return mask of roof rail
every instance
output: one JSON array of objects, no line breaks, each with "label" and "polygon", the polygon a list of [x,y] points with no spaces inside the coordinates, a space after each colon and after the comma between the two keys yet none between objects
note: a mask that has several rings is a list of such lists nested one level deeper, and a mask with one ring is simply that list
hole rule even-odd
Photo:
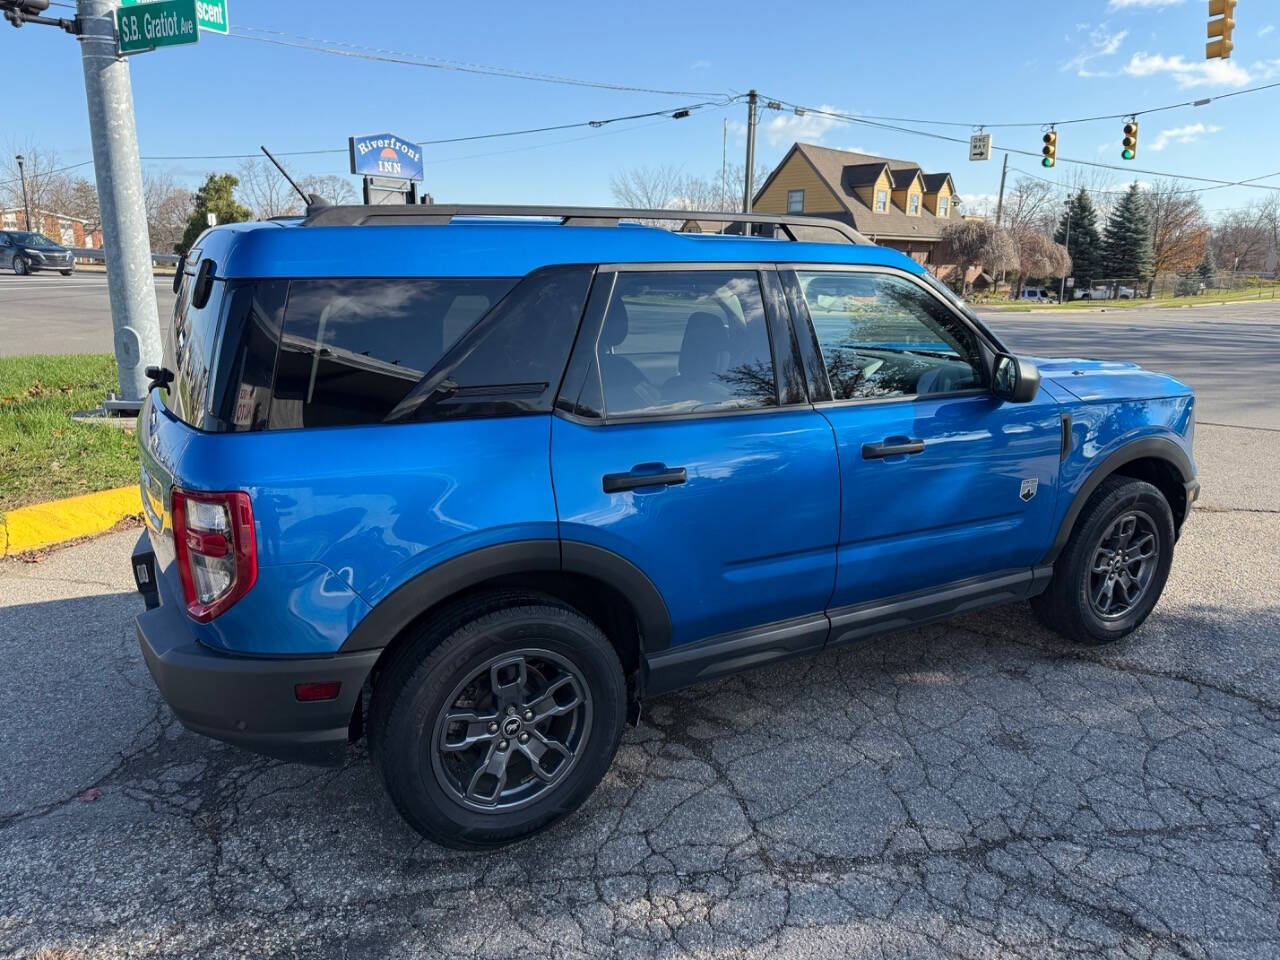
[{"label": "roof rail", "polygon": [[[675,232],[701,232],[700,223],[721,224],[723,234],[781,237],[793,241],[847,243],[871,246],[871,241],[848,224],[833,219],[789,215],[680,210],[467,204],[407,205],[343,205],[314,209],[302,222],[303,226],[445,225],[460,217],[476,217],[557,219],[565,226],[616,226],[622,221],[673,221],[681,224]],[[816,232],[835,236],[815,237]]]}]

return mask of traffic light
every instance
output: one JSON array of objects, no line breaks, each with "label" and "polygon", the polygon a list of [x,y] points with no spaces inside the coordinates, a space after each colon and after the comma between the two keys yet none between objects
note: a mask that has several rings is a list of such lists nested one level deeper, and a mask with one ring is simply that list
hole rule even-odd
[{"label": "traffic light", "polygon": [[1057,134],[1055,130],[1050,130],[1044,134],[1043,139],[1044,145],[1042,149],[1043,156],[1042,165],[1047,168],[1053,168],[1056,164],[1057,142]]},{"label": "traffic light", "polygon": [[38,16],[49,7],[49,0],[10,0],[0,4],[3,9],[3,16],[15,27],[21,27],[25,19],[29,17],[33,18]]},{"label": "traffic light", "polygon": [[1127,160],[1131,160],[1135,159],[1137,151],[1139,126],[1137,120],[1132,120],[1124,125],[1123,130],[1124,136],[1122,142],[1122,159]]},{"label": "traffic light", "polygon": [[1207,34],[1210,39],[1206,46],[1206,59],[1229,59],[1233,49],[1232,34],[1235,26],[1234,11],[1238,0],[1209,0],[1209,13],[1210,19],[1207,25]]}]

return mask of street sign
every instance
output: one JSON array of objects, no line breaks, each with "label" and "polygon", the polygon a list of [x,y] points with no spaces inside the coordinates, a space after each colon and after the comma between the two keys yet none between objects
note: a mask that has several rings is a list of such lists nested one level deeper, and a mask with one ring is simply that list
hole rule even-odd
[{"label": "street sign", "polygon": [[363,174],[369,176],[419,181],[423,179],[423,157],[421,147],[389,133],[349,138],[350,171],[354,174]]},{"label": "street sign", "polygon": [[197,43],[199,36],[196,21],[196,0],[160,0],[156,2],[117,9],[118,48],[121,54],[141,52],[161,47]]},{"label": "street sign", "polygon": [[992,136],[989,134],[980,134],[973,134],[970,139],[970,150],[969,157],[970,161],[985,161],[990,159],[991,155],[991,148]]},{"label": "street sign", "polygon": [[1075,283],[1074,277],[1067,277],[1065,280],[1065,284],[1067,288],[1073,288]]},{"label": "street sign", "polygon": [[[227,4],[229,0],[198,0],[195,4],[195,16],[196,24],[199,29],[226,35],[229,31],[229,24]],[[121,6],[124,7],[163,2],[163,0],[121,0]]]}]

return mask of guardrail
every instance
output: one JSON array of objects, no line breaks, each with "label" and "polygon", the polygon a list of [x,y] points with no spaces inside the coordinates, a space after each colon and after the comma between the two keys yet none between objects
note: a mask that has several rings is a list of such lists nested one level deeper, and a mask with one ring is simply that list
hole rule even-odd
[{"label": "guardrail", "polygon": [[[100,249],[86,248],[69,248],[77,261],[83,260],[93,262],[105,262],[104,252]],[[178,255],[152,253],[153,264],[176,265],[179,259]]]}]

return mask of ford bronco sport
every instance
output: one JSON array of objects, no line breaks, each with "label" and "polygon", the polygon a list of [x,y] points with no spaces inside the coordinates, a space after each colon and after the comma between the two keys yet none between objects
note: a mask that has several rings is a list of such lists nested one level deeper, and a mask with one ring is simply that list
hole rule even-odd
[{"label": "ford bronco sport", "polygon": [[304,219],[213,227],[183,261],[164,360],[140,416],[141,483],[147,524],[132,561],[147,608],[136,620],[143,654],[162,694],[188,729],[277,757],[334,763],[366,732],[372,761],[397,809],[420,833],[451,846],[489,846],[522,838],[575,810],[607,772],[625,726],[645,697],[997,603],[1028,599],[1044,624],[1081,644],[1114,641],[1137,629],[1157,603],[1197,487],[1192,457],[1194,395],[1185,384],[1127,363],[1019,358],[920,265],[835,221],[696,213],[696,226],[732,220],[719,234],[673,231],[626,220],[688,216],[661,212],[433,207],[316,207]]}]

